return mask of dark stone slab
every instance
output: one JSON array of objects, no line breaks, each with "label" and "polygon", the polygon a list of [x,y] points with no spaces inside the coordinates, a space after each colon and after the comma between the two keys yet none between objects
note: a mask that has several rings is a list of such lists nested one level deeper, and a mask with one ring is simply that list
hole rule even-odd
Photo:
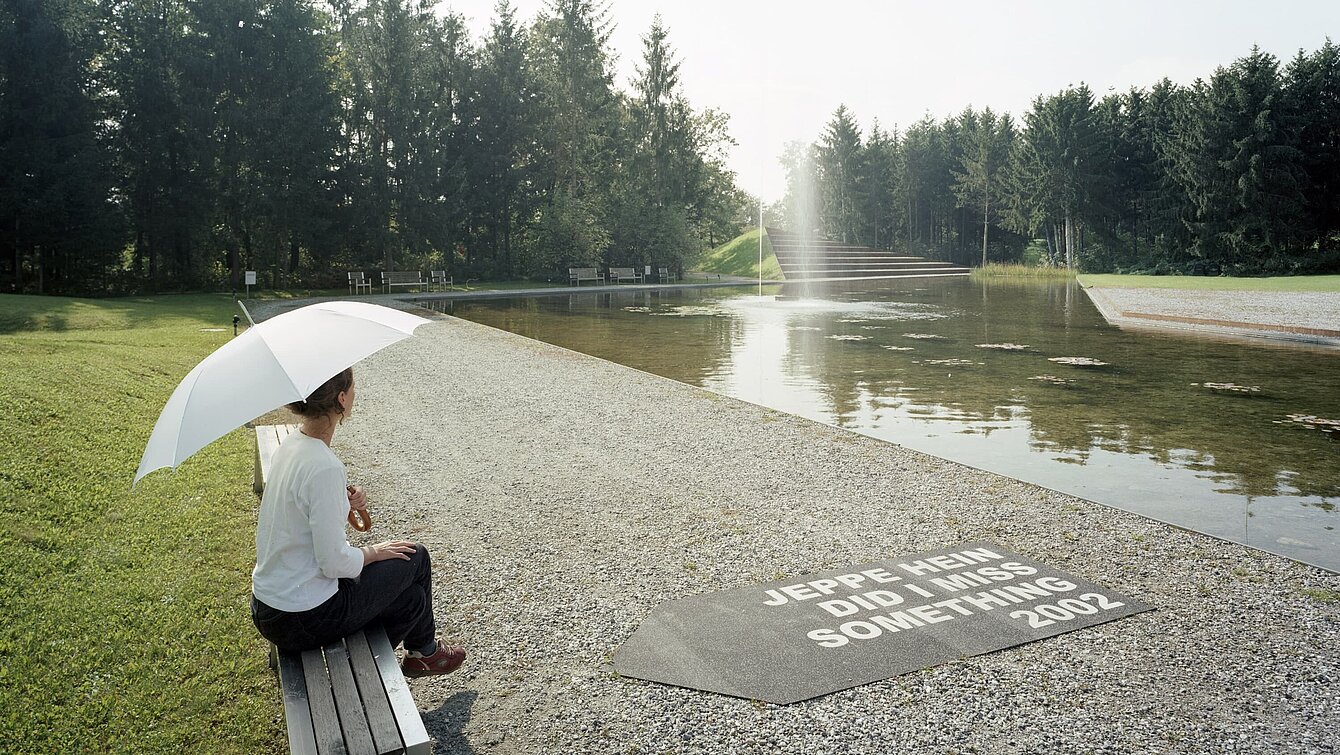
[{"label": "dark stone slab", "polygon": [[658,606],[614,655],[614,669],[624,676],[781,704],[791,703],[970,656],[998,650],[1151,610],[1150,606],[991,543],[975,542],[935,551],[749,587],[673,600]]}]

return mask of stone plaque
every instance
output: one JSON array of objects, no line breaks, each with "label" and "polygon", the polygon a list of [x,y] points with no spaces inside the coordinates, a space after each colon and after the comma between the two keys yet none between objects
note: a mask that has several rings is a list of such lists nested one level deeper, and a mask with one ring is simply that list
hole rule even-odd
[{"label": "stone plaque", "polygon": [[989,543],[975,543],[749,587],[672,600],[658,606],[614,655],[614,670],[625,676],[781,704],[792,703],[965,657],[994,651],[1151,610],[1151,606]]}]

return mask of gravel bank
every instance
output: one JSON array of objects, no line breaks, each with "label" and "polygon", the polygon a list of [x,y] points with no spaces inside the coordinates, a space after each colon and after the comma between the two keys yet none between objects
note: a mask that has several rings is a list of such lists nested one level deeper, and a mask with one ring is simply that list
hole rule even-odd
[{"label": "gravel bank", "polygon": [[[1210,538],[458,319],[440,318],[410,339],[369,358],[359,369],[359,413],[336,435],[336,448],[369,495],[377,536],[421,539],[434,553],[440,631],[470,647],[466,670],[450,677],[411,682],[438,753],[733,753],[1336,752],[1340,745],[1340,576]],[[979,540],[989,540],[1158,606],[1154,612],[783,707],[616,677],[609,656],[661,601]]]},{"label": "gravel bank", "polygon": [[1091,299],[1109,322],[1122,326],[1188,330],[1227,336],[1297,340],[1340,346],[1340,294],[1319,292],[1219,291],[1169,289],[1103,287],[1085,287]]}]

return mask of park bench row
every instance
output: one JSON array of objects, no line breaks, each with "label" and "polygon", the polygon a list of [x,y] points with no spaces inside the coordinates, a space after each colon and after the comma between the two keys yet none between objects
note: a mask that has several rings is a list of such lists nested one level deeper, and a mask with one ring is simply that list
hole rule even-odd
[{"label": "park bench row", "polygon": [[[584,281],[592,281],[602,285],[608,282],[617,284],[622,283],[643,283],[646,275],[634,267],[608,267],[608,275],[602,274],[599,268],[568,268],[570,285],[580,286]],[[662,283],[672,282],[675,278],[675,274],[667,267],[658,267],[656,281]]]},{"label": "park bench row", "polygon": [[355,294],[362,292],[371,293],[373,282],[373,275],[380,275],[380,284],[384,293],[390,293],[394,287],[417,287],[426,291],[454,289],[454,278],[445,271],[430,271],[427,277],[420,271],[393,271],[368,274],[358,271],[349,271],[348,278],[350,293]]}]

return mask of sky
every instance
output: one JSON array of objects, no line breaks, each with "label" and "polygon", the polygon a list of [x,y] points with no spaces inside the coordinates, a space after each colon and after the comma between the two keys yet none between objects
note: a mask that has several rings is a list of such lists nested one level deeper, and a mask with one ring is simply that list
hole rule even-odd
[{"label": "sky", "polygon": [[[1340,2],[1275,0],[1204,2],[1198,0],[1016,1],[959,0],[949,3],[859,0],[608,0],[608,18],[614,25],[610,42],[616,57],[616,85],[628,92],[641,56],[643,36],[659,12],[679,61],[683,92],[696,110],[714,108],[728,113],[734,140],[727,161],[740,187],[771,202],[784,195],[784,172],[778,160],[787,142],[815,142],[839,105],[848,106],[866,134],[877,119],[883,128],[903,127],[929,115],[939,120],[970,107],[1012,113],[1018,121],[1036,96],[1086,82],[1098,95],[1149,85],[1164,77],[1186,85],[1249,53],[1254,44],[1286,62],[1300,50],[1315,51],[1332,33],[1340,43]],[[452,0],[438,4],[464,16],[477,43],[487,33],[496,0]],[[519,20],[530,22],[545,5],[544,0],[512,0]]]}]

